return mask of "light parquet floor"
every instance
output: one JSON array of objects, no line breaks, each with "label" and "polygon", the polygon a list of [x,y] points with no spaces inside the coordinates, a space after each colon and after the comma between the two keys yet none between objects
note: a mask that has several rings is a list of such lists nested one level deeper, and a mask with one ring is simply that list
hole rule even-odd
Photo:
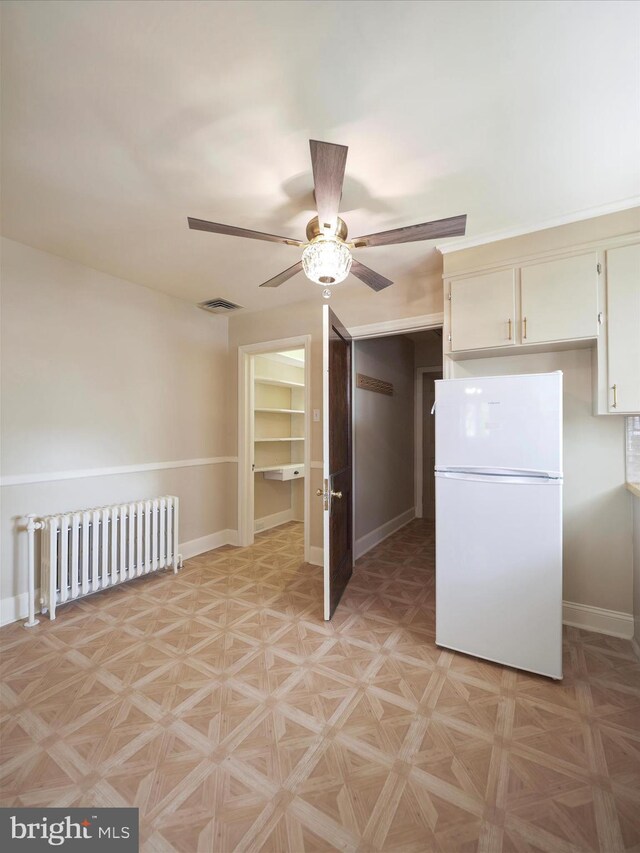
[{"label": "light parquet floor", "polygon": [[565,635],[565,679],[561,684],[438,649],[434,643],[433,533],[429,524],[416,520],[362,558],[331,624],[321,621],[322,571],[303,563],[301,526],[292,523],[260,535],[251,549],[223,548],[188,561],[181,574],[145,578],[62,608],[54,624],[45,619],[31,632],[15,624],[2,630],[2,804],[31,806],[130,805],[140,807],[142,850],[187,853],[347,851],[557,853],[640,851],[640,666],[628,642],[569,628]]}]

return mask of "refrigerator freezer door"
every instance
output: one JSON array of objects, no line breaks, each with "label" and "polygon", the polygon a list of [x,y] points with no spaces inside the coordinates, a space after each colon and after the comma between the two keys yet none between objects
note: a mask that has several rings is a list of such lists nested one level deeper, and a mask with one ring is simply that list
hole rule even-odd
[{"label": "refrigerator freezer door", "polygon": [[437,474],[436,479],[436,643],[447,648],[558,679],[562,677],[562,485],[559,481],[510,482],[493,478],[471,479],[453,478]]},{"label": "refrigerator freezer door", "polygon": [[468,468],[503,469],[507,468],[545,473],[554,476],[562,475],[562,373],[488,377],[436,381],[436,469],[452,468],[463,470]]}]

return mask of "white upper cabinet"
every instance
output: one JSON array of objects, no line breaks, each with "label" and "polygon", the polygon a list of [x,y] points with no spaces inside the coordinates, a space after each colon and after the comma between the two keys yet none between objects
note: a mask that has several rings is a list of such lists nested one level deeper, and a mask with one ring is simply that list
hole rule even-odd
[{"label": "white upper cabinet", "polygon": [[607,315],[608,343],[607,347],[608,411],[612,413],[640,413],[640,244],[635,244],[607,250]]},{"label": "white upper cabinet", "polygon": [[521,267],[521,340],[523,344],[549,342],[589,338],[596,338],[598,334],[598,275],[597,256],[594,252]]},{"label": "white upper cabinet", "polygon": [[515,271],[511,269],[452,281],[450,288],[451,304],[451,350],[458,351],[510,346],[514,344],[516,319],[515,310]]}]

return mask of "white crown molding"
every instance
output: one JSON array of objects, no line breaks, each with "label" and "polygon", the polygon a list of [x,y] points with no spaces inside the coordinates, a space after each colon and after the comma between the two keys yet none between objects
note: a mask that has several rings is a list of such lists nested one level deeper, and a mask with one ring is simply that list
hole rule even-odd
[{"label": "white crown molding", "polygon": [[237,463],[237,457],[225,456],[162,462],[143,463],[138,465],[116,466],[100,468],[26,474],[8,475],[0,478],[0,486],[5,487],[37,483],[106,476],[123,475],[160,470],[229,463]]},{"label": "white crown molding", "polygon": [[415,316],[357,326],[348,327],[348,332],[354,340],[371,338],[397,334],[401,334],[442,327],[444,320],[444,312]]},{"label": "white crown molding", "polygon": [[548,229],[570,224],[605,215],[623,211],[636,207],[640,207],[640,197],[636,196],[616,202],[572,213],[529,225],[510,228],[499,231],[452,241],[435,247],[442,255],[529,234]]}]

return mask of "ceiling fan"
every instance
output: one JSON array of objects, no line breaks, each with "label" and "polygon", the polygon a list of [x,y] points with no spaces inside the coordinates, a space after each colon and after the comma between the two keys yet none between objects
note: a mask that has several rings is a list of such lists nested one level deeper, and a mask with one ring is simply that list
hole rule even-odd
[{"label": "ceiling fan", "polygon": [[[262,283],[259,287],[277,287],[301,271],[312,281],[322,285],[331,285],[343,281],[350,272],[376,292],[392,285],[392,281],[352,258],[351,249],[388,245],[465,235],[466,214],[363,236],[347,241],[347,225],[338,215],[348,150],[346,146],[310,140],[310,148],[318,215],[310,220],[306,228],[307,241],[303,241],[189,217],[188,224],[191,229],[280,243],[303,248],[301,260],[272,278]],[[322,293],[327,299],[332,294],[328,287]]]}]

